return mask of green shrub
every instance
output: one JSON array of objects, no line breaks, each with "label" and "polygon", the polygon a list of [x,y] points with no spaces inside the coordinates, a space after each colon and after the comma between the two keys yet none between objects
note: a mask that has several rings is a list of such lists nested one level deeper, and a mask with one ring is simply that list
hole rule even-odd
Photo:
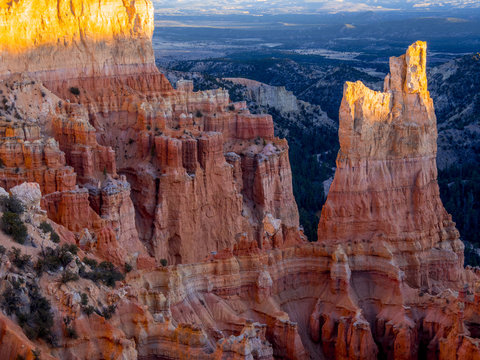
[{"label": "green shrub", "polygon": [[6,252],[6,248],[4,246],[0,245],[0,256],[5,254]]},{"label": "green shrub", "polygon": [[20,269],[24,269],[26,265],[30,264],[31,256],[29,255],[22,255],[20,249],[13,247],[11,251],[12,256],[12,260],[11,258],[13,264]]},{"label": "green shrub", "polygon": [[82,306],[82,311],[88,316],[89,316],[95,312],[95,308],[91,305],[85,305],[87,306]]},{"label": "green shrub", "polygon": [[60,242],[60,238],[53,228],[48,222],[44,221],[39,226],[41,230],[45,233],[50,233],[50,240],[55,243],[59,243]]},{"label": "green shrub", "polygon": [[68,271],[63,272],[60,282],[64,284],[69,282],[71,281],[75,281],[79,280],[79,276],[76,274],[72,272],[67,270]]},{"label": "green shrub", "polygon": [[168,263],[167,259],[161,259],[160,262],[163,267],[165,267],[169,264]]},{"label": "green shrub", "polygon": [[25,210],[24,207],[22,203],[17,197],[12,195],[13,196],[2,196],[0,199],[0,203],[3,210],[4,211],[6,211],[18,214],[22,214]]},{"label": "green shrub", "polygon": [[80,267],[79,275],[84,278],[91,280],[95,282],[102,281],[106,286],[114,287],[116,282],[124,279],[123,274],[117,270],[111,262],[105,261],[95,266],[94,265],[93,259],[88,259],[90,264],[87,263],[84,258],[84,262],[88,264],[92,269],[90,272],[86,271],[85,267]]},{"label": "green shrub", "polygon": [[83,260],[84,263],[89,266],[93,269],[97,267],[98,265],[98,264],[97,260],[86,257]]},{"label": "green shrub", "polygon": [[72,323],[72,319],[70,316],[66,316],[63,320],[65,325],[66,335],[66,337],[74,339],[78,338],[78,335],[75,329],[71,323]]},{"label": "green shrub", "polygon": [[203,116],[203,113],[199,110],[197,110],[195,115],[198,119],[199,118]]},{"label": "green shrub", "polygon": [[50,247],[45,248],[40,254],[40,256],[37,262],[34,267],[38,274],[41,275],[45,271],[57,271],[61,266],[66,267],[73,259],[73,255],[77,254],[78,248],[76,245],[67,244],[63,244],[63,245],[54,249]]},{"label": "green shrub", "polygon": [[44,221],[39,226],[41,230],[45,233],[52,232],[55,230],[53,228],[48,222]]},{"label": "green shrub", "polygon": [[59,248],[64,252],[69,252],[74,255],[77,255],[79,249],[77,245],[75,244],[64,244]]},{"label": "green shrub", "polygon": [[88,305],[88,295],[86,293],[82,293],[81,296],[81,305],[85,306]]},{"label": "green shrub", "polygon": [[53,230],[50,234],[50,240],[53,242],[58,244],[60,242],[60,238],[58,234],[54,231]]},{"label": "green shrub", "polygon": [[133,269],[132,265],[128,264],[130,263],[125,263],[124,268],[125,268],[125,272],[128,273],[132,271]]},{"label": "green shrub", "polygon": [[27,284],[28,294],[29,299],[28,310],[26,313],[21,312],[19,305],[21,302],[18,294],[14,287],[15,286],[7,288],[2,295],[2,306],[8,315],[15,314],[19,320],[19,323],[28,337],[33,340],[40,338],[52,342],[52,336],[51,329],[53,325],[53,315],[50,303],[46,298],[42,296],[37,285],[35,284]]},{"label": "green shrub", "polygon": [[109,319],[115,314],[116,310],[116,305],[109,305],[108,307],[104,308],[100,315],[104,317],[104,318],[108,320]]},{"label": "green shrub", "polygon": [[36,287],[31,291],[29,292],[30,300],[30,312],[32,327],[36,334],[38,338],[42,338],[48,340],[51,336],[51,329],[53,325],[53,315],[50,303],[46,298],[42,296],[37,287]]},{"label": "green shrub", "polygon": [[18,243],[24,244],[28,234],[27,228],[22,221],[17,213],[7,211],[2,214],[1,224],[2,230],[8,235],[12,236],[13,240]]},{"label": "green shrub", "polygon": [[18,305],[20,302],[20,298],[16,291],[15,291],[13,287],[8,287],[2,294],[2,306],[5,311],[8,315],[14,314],[17,310],[18,309]]},{"label": "green shrub", "polygon": [[72,94],[77,96],[80,95],[80,91],[78,87],[70,87],[70,89],[69,89]]}]

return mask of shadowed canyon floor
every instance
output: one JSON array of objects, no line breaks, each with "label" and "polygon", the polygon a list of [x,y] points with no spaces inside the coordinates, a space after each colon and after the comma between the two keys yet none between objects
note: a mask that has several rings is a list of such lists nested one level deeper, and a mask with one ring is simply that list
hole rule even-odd
[{"label": "shadowed canyon floor", "polygon": [[[477,359],[480,355],[480,290],[476,268],[463,269],[463,244],[439,197],[436,162],[436,117],[425,79],[426,43],[417,41],[401,57],[391,58],[383,92],[372,91],[359,82],[346,84],[340,111],[340,145],[335,176],[318,227],[319,242],[307,243],[299,226],[286,140],[275,138],[271,116],[250,114],[244,102],[231,103],[227,90],[194,91],[191,81],[179,81],[174,88],[155,67],[151,42],[154,9],[148,0],[55,1],[51,0],[0,2],[0,180],[4,223],[7,215],[23,223],[26,231],[19,244],[1,234],[0,288],[3,311],[0,315],[0,354],[6,359],[211,359]],[[18,199],[26,210],[16,212],[14,199]]]}]

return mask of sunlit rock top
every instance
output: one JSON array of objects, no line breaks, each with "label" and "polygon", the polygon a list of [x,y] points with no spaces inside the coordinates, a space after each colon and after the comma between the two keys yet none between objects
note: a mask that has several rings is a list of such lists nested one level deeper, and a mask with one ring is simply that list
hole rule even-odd
[{"label": "sunlit rock top", "polygon": [[118,68],[127,65],[154,64],[154,56],[150,40],[153,33],[153,6],[149,0],[124,1],[120,0],[40,0],[0,0],[0,77],[4,77],[11,73],[22,72],[38,72],[56,70],[62,70],[64,76],[89,76],[99,72],[104,74],[115,73]]}]

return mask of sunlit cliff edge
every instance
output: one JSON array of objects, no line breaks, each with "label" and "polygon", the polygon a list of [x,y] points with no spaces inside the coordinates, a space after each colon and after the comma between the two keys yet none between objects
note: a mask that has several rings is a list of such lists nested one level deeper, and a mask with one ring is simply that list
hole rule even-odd
[{"label": "sunlit cliff edge", "polygon": [[[153,29],[153,11],[150,1],[20,1],[0,2],[0,160],[0,186],[23,201],[27,211],[19,217],[26,223],[29,236],[23,245],[0,233],[0,243],[7,249],[0,262],[0,353],[5,359],[32,358],[40,352],[40,359],[377,359],[477,359],[480,355],[480,292],[477,269],[463,269],[463,247],[457,230],[439,199],[436,164],[436,120],[425,77],[426,43],[418,42],[409,47],[405,55],[392,59],[383,92],[375,92],[358,83],[346,83],[340,113],[340,149],[335,177],[320,220],[318,243],[307,243],[299,226],[297,208],[293,194],[287,141],[274,137],[272,117],[249,114],[244,102],[232,103],[224,89],[193,92],[193,83],[181,80],[173,87],[155,67],[150,40]],[[42,327],[37,323],[39,293],[52,305],[48,312],[43,300]],[[124,273],[124,278],[101,280],[100,270],[113,276],[112,266]],[[46,221],[60,237],[59,246],[51,235],[39,228]],[[12,247],[33,258],[21,266]],[[50,264],[62,248],[61,267]]]},{"label": "sunlit cliff edge", "polygon": [[134,64],[154,65],[154,56],[150,41],[153,31],[153,6],[149,0],[122,1],[108,0],[90,1],[80,0],[64,1],[60,0],[14,1],[1,0],[0,5],[0,76],[4,77],[9,74],[19,72],[31,72],[41,76],[49,76],[41,72],[56,71],[64,78],[90,75],[94,73],[114,73],[118,67]]}]

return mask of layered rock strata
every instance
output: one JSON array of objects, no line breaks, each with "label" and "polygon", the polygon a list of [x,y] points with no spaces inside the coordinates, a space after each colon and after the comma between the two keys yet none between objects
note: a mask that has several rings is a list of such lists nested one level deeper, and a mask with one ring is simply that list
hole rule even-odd
[{"label": "layered rock strata", "polygon": [[[298,227],[298,214],[292,190],[287,141],[274,138],[271,116],[249,114],[244,103],[231,103],[225,90],[193,92],[193,83],[181,80],[174,89],[155,67],[150,41],[153,28],[152,5],[146,0],[12,1],[0,1],[0,83],[1,185],[8,190],[24,182],[37,182],[42,195],[42,205],[64,242],[77,243],[82,250],[64,268],[75,275],[90,268],[84,256],[111,261],[134,270],[113,289],[85,278],[66,282],[57,270],[41,275],[38,286],[51,302],[55,317],[53,331],[56,343],[30,342],[9,319],[1,318],[0,353],[14,360],[18,355],[31,359],[36,348],[57,359],[324,359],[420,359],[477,359],[480,353],[479,291],[477,269],[463,270],[462,246],[453,223],[440,202],[436,180],[436,120],[425,77],[426,46],[421,41],[411,46],[404,56],[391,59],[391,73],[386,79],[384,92],[373,92],[359,83],[346,85],[340,113],[340,149],[337,171],[319,225],[319,243],[306,244]],[[4,254],[0,262],[1,286],[23,276],[31,281],[35,273],[20,274]],[[37,258],[40,250],[25,246],[21,248]],[[86,315],[85,303],[94,305],[98,310]],[[117,309],[112,315],[104,309]]]},{"label": "layered rock strata", "polygon": [[346,245],[371,240],[377,245],[385,248],[384,252],[405,274],[405,280],[413,287],[430,288],[438,280],[445,284],[445,281],[458,282],[463,264],[463,246],[451,217],[441,203],[437,181],[436,152],[436,119],[432,100],[427,89],[426,68],[426,43],[418,42],[409,47],[405,55],[390,58],[390,74],[385,78],[384,92],[375,92],[365,87],[361,82],[346,83],[340,110],[340,124],[339,128],[340,150],[337,159],[337,168],[320,221],[318,235],[322,242]]},{"label": "layered rock strata", "polygon": [[[64,154],[61,160],[74,169],[76,178],[70,188],[42,189],[45,196],[44,203],[52,219],[80,235],[85,228],[98,237],[123,239],[130,238],[117,224],[126,223],[148,250],[157,262],[162,258],[173,264],[203,260],[210,253],[233,247],[238,237],[244,233],[261,247],[277,247],[304,241],[298,226],[298,214],[292,190],[286,142],[274,138],[272,117],[265,115],[251,115],[243,103],[232,104],[225,90],[194,92],[192,82],[180,81],[175,90],[155,67],[150,40],[153,29],[152,5],[147,1],[135,1],[127,4],[118,0],[94,2],[84,0],[69,4],[45,0],[34,4],[24,1],[2,4],[2,25],[5,30],[1,43],[3,53],[0,76],[13,83],[20,72],[27,84],[32,80],[42,98],[29,99],[41,107],[42,101],[51,104],[39,123],[38,136],[55,138]],[[107,175],[115,179],[121,174],[127,177],[133,202],[126,211],[108,205],[102,209],[98,203],[101,185]],[[266,216],[277,224],[273,232],[263,230]],[[7,97],[19,99],[18,93],[6,88]],[[17,108],[23,109],[30,105],[27,101],[17,101]],[[33,16],[35,20],[26,32],[25,20]],[[86,215],[81,218],[74,216],[79,211]],[[132,213],[135,214],[135,232],[132,223]],[[55,57],[48,55],[54,47]]]}]

